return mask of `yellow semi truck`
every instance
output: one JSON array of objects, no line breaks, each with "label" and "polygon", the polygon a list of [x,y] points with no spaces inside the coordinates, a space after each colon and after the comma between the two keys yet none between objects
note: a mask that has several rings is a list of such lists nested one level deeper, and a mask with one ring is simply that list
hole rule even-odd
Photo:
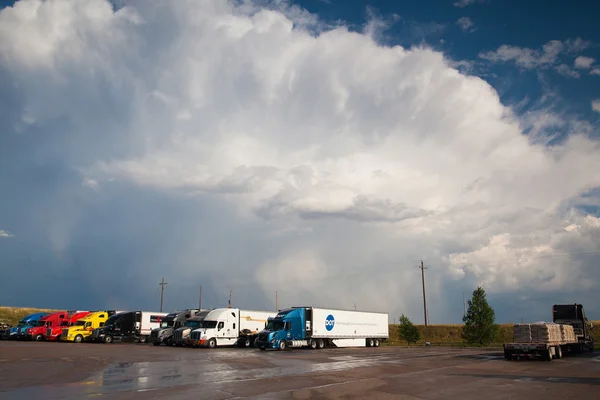
[{"label": "yellow semi truck", "polygon": [[91,337],[93,330],[103,326],[107,319],[111,316],[122,311],[109,310],[111,311],[96,311],[89,314],[85,317],[75,322],[75,324],[67,328],[63,329],[62,333],[60,337],[60,341],[64,341],[80,343]]}]

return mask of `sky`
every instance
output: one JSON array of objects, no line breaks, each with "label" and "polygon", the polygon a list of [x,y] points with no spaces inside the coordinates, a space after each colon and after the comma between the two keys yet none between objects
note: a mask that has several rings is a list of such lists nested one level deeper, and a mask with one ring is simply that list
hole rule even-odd
[{"label": "sky", "polygon": [[552,304],[582,302],[590,318],[600,319],[600,220],[600,31],[594,28],[600,5],[589,2],[486,0],[355,1],[323,0],[288,1],[24,0],[0,2],[0,269],[0,305],[77,309],[159,309],[161,278],[165,278],[164,310],[197,307],[201,285],[203,307],[227,307],[230,293],[233,307],[267,310],[278,308],[307,305],[388,312],[391,321],[404,313],[416,323],[424,322],[420,262],[424,262],[429,323],[461,323],[465,296],[483,286],[499,323],[550,320]]}]

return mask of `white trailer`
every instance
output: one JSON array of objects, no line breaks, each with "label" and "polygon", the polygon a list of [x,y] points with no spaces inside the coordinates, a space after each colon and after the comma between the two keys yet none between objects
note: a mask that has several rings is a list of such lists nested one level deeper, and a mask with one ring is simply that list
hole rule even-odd
[{"label": "white trailer", "polygon": [[278,312],[276,317],[270,320],[267,328],[259,334],[256,345],[263,350],[270,348],[285,349],[289,347],[302,347],[307,346],[314,349],[321,349],[325,347],[378,347],[382,341],[389,339],[389,318],[387,313],[334,309],[329,309],[313,307],[295,307]]},{"label": "white trailer", "polygon": [[242,347],[250,347],[261,330],[265,328],[269,317],[274,317],[277,312],[262,311],[242,310],[235,308],[219,308],[209,312],[202,323],[202,327],[198,328],[191,332],[190,336],[190,340],[193,347],[203,346],[213,348],[219,346],[229,346],[238,344]]}]

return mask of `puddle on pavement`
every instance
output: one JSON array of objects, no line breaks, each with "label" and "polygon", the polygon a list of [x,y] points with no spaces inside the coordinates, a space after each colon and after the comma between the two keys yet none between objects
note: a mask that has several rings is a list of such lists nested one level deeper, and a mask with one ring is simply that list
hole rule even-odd
[{"label": "puddle on pavement", "polygon": [[351,356],[334,357],[328,362],[314,362],[289,358],[277,358],[275,352],[273,357],[268,357],[269,366],[252,369],[237,369],[231,364],[208,360],[162,361],[112,364],[81,382],[62,385],[53,385],[32,387],[3,392],[9,398],[38,398],[51,399],[80,398],[86,396],[94,396],[133,391],[147,391],[183,385],[220,385],[275,377],[347,370],[380,364],[386,361],[380,357],[364,357],[359,358]]}]

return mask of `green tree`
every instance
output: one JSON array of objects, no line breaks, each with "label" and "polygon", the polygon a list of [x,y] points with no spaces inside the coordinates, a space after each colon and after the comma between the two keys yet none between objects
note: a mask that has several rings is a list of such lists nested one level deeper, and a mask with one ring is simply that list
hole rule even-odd
[{"label": "green tree", "polygon": [[420,338],[420,333],[417,327],[413,325],[409,318],[402,314],[399,320],[400,325],[399,328],[399,337],[410,345],[412,343],[416,343]]},{"label": "green tree", "polygon": [[495,323],[495,312],[492,307],[488,304],[485,291],[480,286],[472,293],[472,299],[468,301],[468,309],[466,314],[463,318],[464,325],[462,335],[463,340],[468,344],[488,345],[496,339],[500,328]]}]

